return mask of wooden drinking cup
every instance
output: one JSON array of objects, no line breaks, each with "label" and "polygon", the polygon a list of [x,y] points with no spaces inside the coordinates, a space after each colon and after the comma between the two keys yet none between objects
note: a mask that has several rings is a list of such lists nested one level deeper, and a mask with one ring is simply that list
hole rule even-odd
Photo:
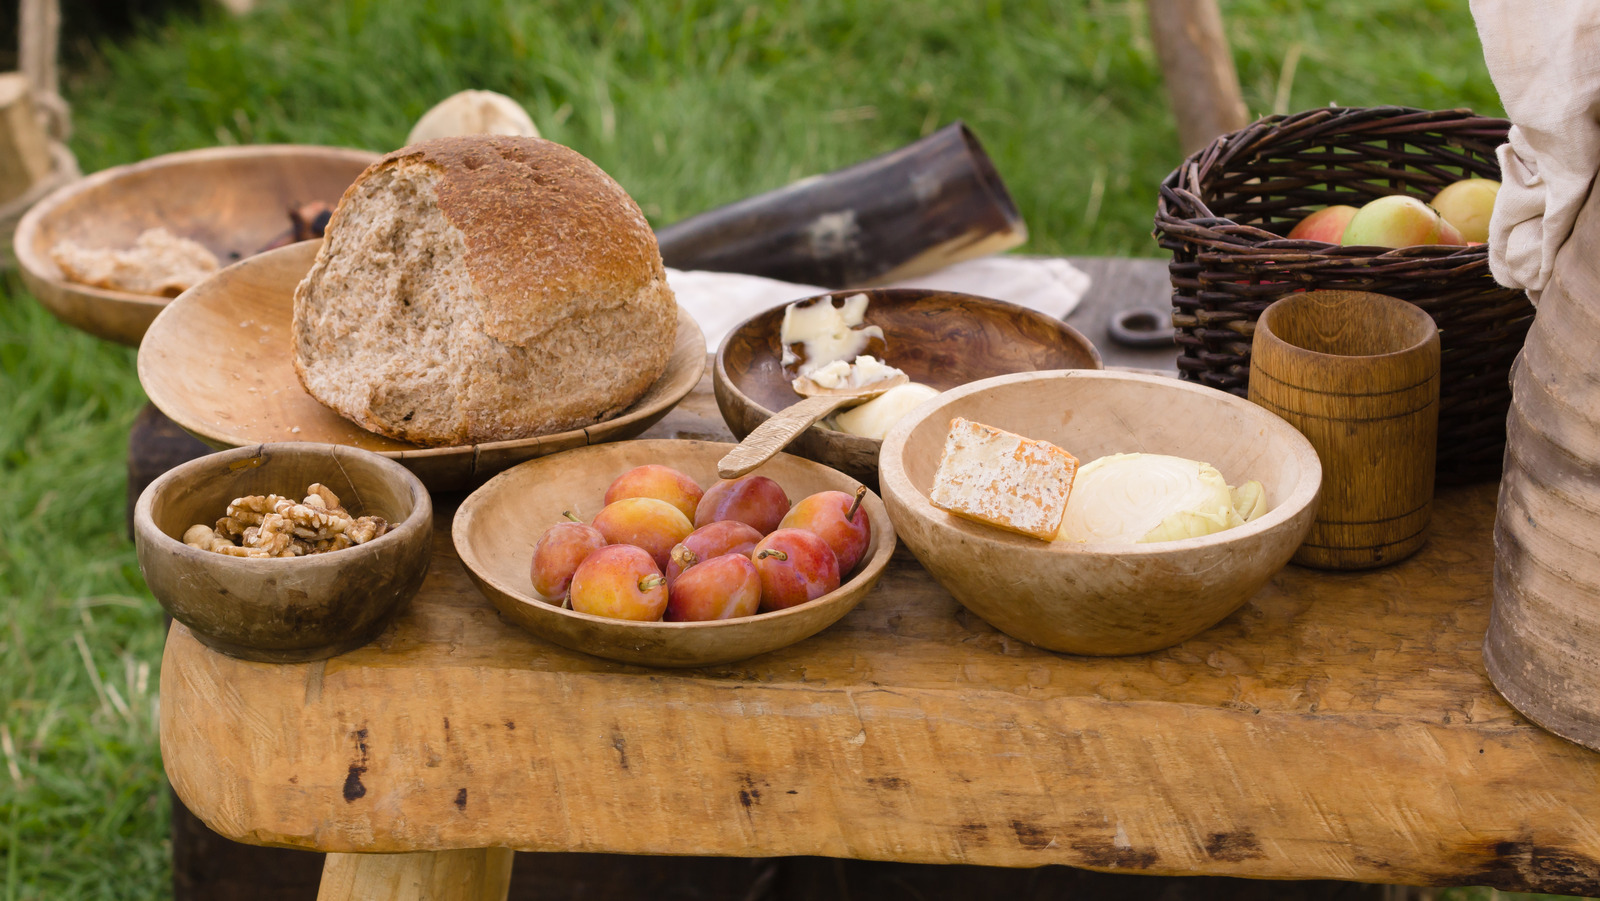
[{"label": "wooden drinking cup", "polygon": [[1292,560],[1302,565],[1333,569],[1365,569],[1394,563],[1416,552],[1425,540],[1432,509],[1439,403],[1440,344],[1437,326],[1425,310],[1387,295],[1348,291],[1321,291],[1290,295],[1270,305],[1258,320],[1252,344],[1249,398],[1294,425],[1314,445],[1323,464],[1322,497],[1311,532]]}]

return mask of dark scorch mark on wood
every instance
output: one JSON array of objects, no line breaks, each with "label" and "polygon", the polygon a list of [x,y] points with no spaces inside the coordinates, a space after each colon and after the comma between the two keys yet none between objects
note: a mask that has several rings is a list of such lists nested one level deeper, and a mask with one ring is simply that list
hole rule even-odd
[{"label": "dark scorch mark on wood", "polygon": [[365,795],[367,790],[360,778],[367,771],[368,749],[366,741],[368,734],[366,728],[361,728],[352,733],[356,746],[357,758],[350,764],[343,787],[343,796],[347,803],[352,803]]},{"label": "dark scorch mark on wood", "polygon": [[1258,841],[1250,830],[1242,831],[1210,833],[1206,841],[1205,851],[1211,858],[1222,861],[1236,862],[1248,859],[1257,859],[1266,857]]}]

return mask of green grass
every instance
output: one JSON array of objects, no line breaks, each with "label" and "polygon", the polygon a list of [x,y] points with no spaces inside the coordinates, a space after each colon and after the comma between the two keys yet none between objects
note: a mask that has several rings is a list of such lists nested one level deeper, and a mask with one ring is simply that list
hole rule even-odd
[{"label": "green grass", "polygon": [[[247,18],[170,22],[135,39],[92,48],[66,81],[78,128],[72,143],[86,172],[174,150],[224,143],[291,141],[391,149],[428,104],[455,90],[474,86],[506,92],[526,104],[546,136],[577,148],[618,178],[657,225],[899,146],[959,117],[984,140],[1032,227],[1032,252],[1156,255],[1149,233],[1156,184],[1181,158],[1140,2],[833,0],[761,4],[516,2],[508,0],[298,0],[270,3]],[[129,351],[96,342],[50,320],[13,276],[0,283],[0,708],[0,899],[164,897],[168,892],[167,817],[154,722],[161,613],[142,585],[123,526],[125,434],[142,398]],[[1328,104],[1499,108],[1464,3],[1452,0],[1236,0],[1223,4],[1248,104],[1255,114]]]}]

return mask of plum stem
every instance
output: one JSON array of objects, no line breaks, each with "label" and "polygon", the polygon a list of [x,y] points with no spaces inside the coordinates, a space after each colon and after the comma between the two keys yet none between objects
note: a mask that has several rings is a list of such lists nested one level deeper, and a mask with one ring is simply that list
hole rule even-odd
[{"label": "plum stem", "polygon": [[562,515],[573,522],[582,524],[582,520],[574,515],[571,511],[563,511]]},{"label": "plum stem", "polygon": [[788,561],[788,556],[786,552],[773,548],[764,548],[755,555],[759,559],[763,559],[767,557],[775,557],[781,561]]},{"label": "plum stem", "polygon": [[665,577],[659,574],[650,574],[639,580],[638,587],[641,592],[647,592],[666,583]]},{"label": "plum stem", "polygon": [[853,521],[860,508],[868,489],[863,485],[857,488],[855,492],[854,500],[845,517],[847,521]]},{"label": "plum stem", "polygon": [[671,558],[672,562],[676,562],[681,570],[685,570],[693,566],[699,562],[698,556],[690,549],[686,546],[680,544],[673,549],[671,553]]}]

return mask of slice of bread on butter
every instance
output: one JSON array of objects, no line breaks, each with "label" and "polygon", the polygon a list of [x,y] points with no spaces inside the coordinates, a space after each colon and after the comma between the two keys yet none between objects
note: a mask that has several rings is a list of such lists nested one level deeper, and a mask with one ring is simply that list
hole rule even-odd
[{"label": "slice of bread on butter", "polygon": [[962,418],[952,420],[929,499],[934,506],[959,516],[1043,540],[1052,541],[1060,525],[1078,466],[1078,459],[1056,446]]}]

